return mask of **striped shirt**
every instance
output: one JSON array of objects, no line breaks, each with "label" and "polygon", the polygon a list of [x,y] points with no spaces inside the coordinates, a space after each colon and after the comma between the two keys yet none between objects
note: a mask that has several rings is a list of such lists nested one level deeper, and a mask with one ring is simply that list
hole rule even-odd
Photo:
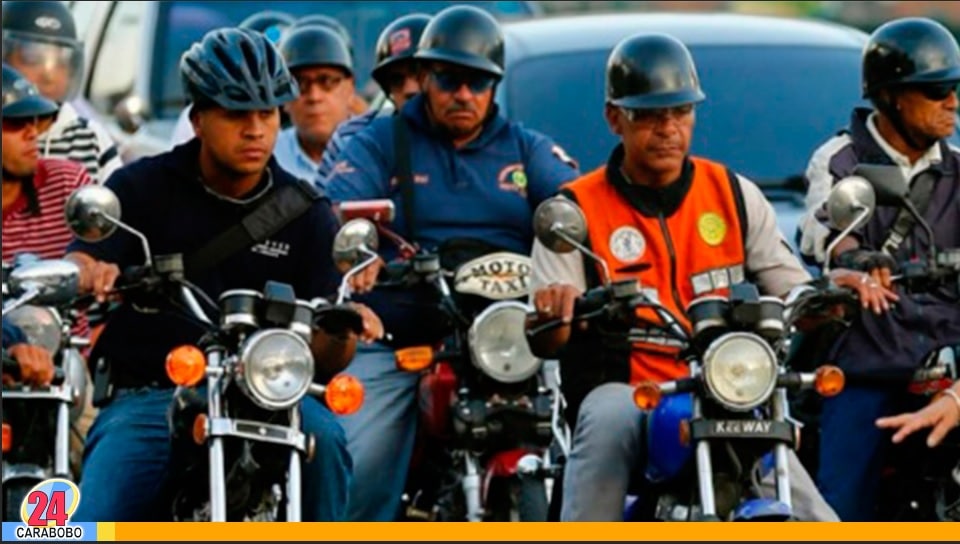
[{"label": "striped shirt", "polygon": [[[32,253],[43,259],[62,258],[73,235],[66,224],[64,216],[64,202],[76,188],[94,183],[80,164],[58,159],[39,159],[34,179],[40,214],[34,217],[28,209],[26,196],[22,193],[17,201],[2,213],[2,259],[6,262],[12,261],[18,253]],[[86,335],[89,331],[86,319],[81,317],[74,329],[75,334]]]},{"label": "striped shirt", "polygon": [[82,164],[93,179],[102,184],[122,163],[117,146],[105,128],[96,121],[80,117],[74,107],[69,103],[63,103],[56,121],[47,132],[39,137],[39,146],[42,156],[46,158],[55,158],[71,160]]}]

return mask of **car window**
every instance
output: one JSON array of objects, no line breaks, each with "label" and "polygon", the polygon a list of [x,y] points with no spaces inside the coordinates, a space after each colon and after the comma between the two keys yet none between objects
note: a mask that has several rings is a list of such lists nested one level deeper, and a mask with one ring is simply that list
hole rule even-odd
[{"label": "car window", "polygon": [[96,110],[106,115],[111,115],[115,105],[133,91],[136,80],[142,41],[142,22],[151,4],[145,2],[131,1],[118,1],[113,7],[96,53],[96,61],[91,67],[92,71],[89,90],[90,103]]},{"label": "car window", "polygon": [[[155,60],[151,81],[151,107],[159,118],[176,118],[185,103],[179,76],[179,60],[184,51],[208,31],[214,28],[237,25],[248,16],[267,7],[263,2],[178,1],[160,3],[154,56]],[[319,2],[275,1],[268,4],[270,9],[285,12],[296,17],[316,13],[323,13],[334,17],[348,29],[354,42],[357,84],[357,88],[369,94],[375,92],[369,74],[372,68],[375,43],[382,29],[395,18],[408,13],[421,12],[433,14],[451,5],[467,3],[476,5],[502,19],[511,19],[533,16],[536,7],[528,2],[499,1],[463,2],[435,1],[331,1]]]},{"label": "car window", "polygon": [[[860,50],[852,48],[790,47],[701,46],[691,48],[707,100],[698,107],[692,147],[692,153],[726,163],[732,168],[766,186],[782,184],[789,177],[802,174],[813,151],[827,139],[848,123],[852,106],[865,103],[860,97]],[[510,117],[554,137],[587,171],[603,164],[616,142],[603,117],[604,73],[608,49],[528,59],[509,67],[503,97]],[[549,93],[528,91],[531,89],[552,89]]]}]

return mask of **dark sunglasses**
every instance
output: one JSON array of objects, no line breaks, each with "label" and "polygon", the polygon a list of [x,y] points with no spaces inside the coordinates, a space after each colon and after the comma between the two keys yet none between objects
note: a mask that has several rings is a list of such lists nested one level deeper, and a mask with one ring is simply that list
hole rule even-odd
[{"label": "dark sunglasses", "polygon": [[47,131],[56,119],[56,114],[41,116],[19,117],[12,118],[6,117],[2,118],[2,129],[6,132],[20,132],[26,129],[28,126],[35,125],[38,133],[41,134]]},{"label": "dark sunglasses", "polygon": [[386,74],[384,78],[388,88],[393,89],[403,88],[409,78],[416,78],[416,70],[412,68],[410,69],[397,69]]},{"label": "dark sunglasses", "polygon": [[669,119],[684,119],[694,112],[694,105],[690,104],[664,108],[654,108],[650,109],[644,108],[639,108],[635,109],[629,108],[621,108],[624,112],[628,120],[633,123],[645,124],[657,122]]},{"label": "dark sunglasses", "polygon": [[494,76],[478,73],[460,73],[440,71],[432,71],[432,77],[441,91],[448,93],[454,93],[465,85],[472,93],[477,94],[487,91],[497,82]]},{"label": "dark sunglasses", "polygon": [[938,83],[922,84],[915,87],[926,99],[933,101],[942,101],[948,98],[950,94],[957,91],[958,82],[950,82],[946,83]]}]

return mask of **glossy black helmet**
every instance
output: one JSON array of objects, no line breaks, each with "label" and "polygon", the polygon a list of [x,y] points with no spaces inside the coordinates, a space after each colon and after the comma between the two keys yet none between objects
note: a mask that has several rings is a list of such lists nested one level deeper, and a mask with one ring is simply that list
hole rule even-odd
[{"label": "glossy black helmet", "polygon": [[385,27],[378,38],[375,50],[375,65],[372,71],[372,76],[385,92],[389,92],[388,82],[384,78],[385,71],[391,66],[398,62],[411,60],[416,52],[418,44],[425,29],[432,18],[426,14],[416,13],[402,16],[398,18]]},{"label": "glossy black helmet", "polygon": [[60,109],[57,103],[41,95],[35,85],[33,84],[20,73],[5,63],[2,64],[2,118],[40,117],[54,114]]},{"label": "glossy black helmet", "polygon": [[[76,27],[72,14],[64,2],[53,0],[36,1],[2,1],[2,51],[3,61],[14,66],[30,65],[45,70],[61,70],[66,68],[70,76],[69,83],[63,88],[43,88],[50,98],[60,101],[70,100],[78,91],[83,76],[84,60],[84,45],[78,38]],[[62,78],[49,78],[54,81]]]},{"label": "glossy black helmet", "polygon": [[608,58],[606,69],[606,101],[614,105],[634,109],[664,108],[697,103],[704,100],[705,96],[701,89],[695,65],[687,47],[674,37],[660,33],[644,33],[627,37],[616,45]]},{"label": "glossy black helmet", "polygon": [[326,26],[313,25],[290,29],[278,46],[290,70],[305,66],[320,65],[335,66],[344,70],[349,74],[353,75],[353,64],[351,55],[345,42],[336,32]]},{"label": "glossy black helmet", "polygon": [[424,30],[418,45],[418,50],[413,57],[421,60],[446,62],[489,73],[502,79],[504,63],[504,36],[499,22],[485,10],[469,5],[455,5],[442,10],[433,17]]},{"label": "glossy black helmet", "polygon": [[272,10],[265,10],[249,16],[240,23],[237,27],[253,30],[262,33],[273,43],[278,43],[286,30],[292,26],[296,20],[293,16],[283,12]]},{"label": "glossy black helmet", "polygon": [[253,110],[274,108],[299,97],[299,89],[278,49],[262,34],[248,29],[232,28],[219,28],[211,31],[184,53],[180,64],[182,81],[188,98],[196,104],[215,104],[229,110]]},{"label": "glossy black helmet", "polygon": [[926,18],[911,17],[894,20],[880,26],[871,35],[864,49],[862,63],[862,85],[864,98],[873,98],[879,90],[903,85],[927,83],[944,83],[960,81],[960,48],[955,38],[946,28],[936,21]]}]

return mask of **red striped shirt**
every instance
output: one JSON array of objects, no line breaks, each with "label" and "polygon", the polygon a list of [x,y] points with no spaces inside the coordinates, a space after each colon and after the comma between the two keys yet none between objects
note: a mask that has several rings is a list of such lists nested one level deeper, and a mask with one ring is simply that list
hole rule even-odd
[{"label": "red striped shirt", "polygon": [[[36,189],[40,212],[37,216],[32,215],[27,206],[26,197],[23,193],[11,207],[2,212],[2,259],[9,262],[19,253],[32,253],[43,259],[63,258],[67,245],[74,238],[66,223],[64,213],[64,204],[71,193],[79,187],[94,183],[81,164],[66,160],[41,158],[38,163],[33,182]],[[89,331],[86,319],[82,318],[73,332],[86,336]]]}]

